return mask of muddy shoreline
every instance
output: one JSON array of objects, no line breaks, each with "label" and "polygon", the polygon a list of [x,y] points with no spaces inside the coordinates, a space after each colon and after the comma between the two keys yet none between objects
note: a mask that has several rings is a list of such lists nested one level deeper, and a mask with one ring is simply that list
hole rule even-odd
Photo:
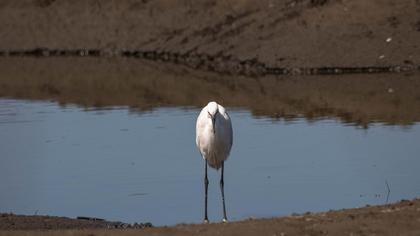
[{"label": "muddy shoreline", "polygon": [[396,71],[420,67],[420,5],[418,1],[404,0],[396,2],[387,0],[371,1],[358,0],[352,1],[331,0],[323,1],[299,0],[261,1],[252,0],[238,1],[224,1],[202,0],[192,2],[179,0],[172,1],[158,0],[137,1],[133,0],[112,1],[106,0],[99,3],[94,1],[46,0],[18,1],[4,0],[0,5],[0,50],[5,54],[17,54],[26,53],[58,55],[65,54],[107,55],[122,54],[126,56],[173,62],[223,73],[259,75],[264,74],[293,74],[365,72],[376,71]]},{"label": "muddy shoreline", "polygon": [[334,210],[317,213],[294,214],[282,217],[266,219],[250,219],[236,222],[203,224],[180,224],[175,226],[153,227],[147,223],[133,229],[134,225],[127,225],[116,229],[105,221],[78,220],[62,217],[38,216],[29,216],[6,214],[0,214],[0,235],[59,235],[64,233],[68,235],[157,235],[213,235],[217,234],[225,235],[323,235],[416,235],[420,230],[420,199],[404,200],[396,203],[378,206],[366,206],[361,208]]},{"label": "muddy shoreline", "polygon": [[0,231],[5,230],[9,231],[22,230],[47,230],[70,229],[139,229],[148,228],[153,226],[150,222],[140,223],[135,223],[131,224],[117,221],[106,221],[108,220],[92,217],[87,217],[81,216],[74,218],[63,217],[43,215],[19,215],[11,213],[0,213]]},{"label": "muddy shoreline", "polygon": [[333,75],[356,74],[391,73],[412,73],[416,71],[420,71],[420,65],[416,66],[409,63],[402,65],[383,66],[343,67],[294,67],[290,68],[282,67],[272,67],[255,59],[249,60],[239,60],[230,56],[189,53],[185,54],[161,51],[125,50],[115,50],[112,52],[106,50],[96,49],[72,49],[68,50],[60,49],[36,48],[27,50],[10,50],[0,51],[0,56],[6,57],[33,57],[37,58],[72,57],[120,57],[144,59],[153,61],[183,65],[193,69],[214,72],[221,74],[232,75],[257,76],[276,75]]}]

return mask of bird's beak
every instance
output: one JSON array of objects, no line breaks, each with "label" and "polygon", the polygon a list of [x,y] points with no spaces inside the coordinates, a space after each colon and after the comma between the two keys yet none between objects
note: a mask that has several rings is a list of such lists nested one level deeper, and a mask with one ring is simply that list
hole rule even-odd
[{"label": "bird's beak", "polygon": [[208,113],[209,118],[211,118],[212,124],[213,132],[215,135],[215,121],[216,115],[217,114],[213,115],[209,112]]},{"label": "bird's beak", "polygon": [[214,135],[216,131],[215,128],[215,116],[211,116],[213,131]]}]

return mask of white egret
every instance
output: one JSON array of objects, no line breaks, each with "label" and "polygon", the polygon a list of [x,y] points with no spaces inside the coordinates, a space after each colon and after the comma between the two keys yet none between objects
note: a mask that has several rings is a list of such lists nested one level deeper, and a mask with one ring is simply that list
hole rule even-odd
[{"label": "white egret", "polygon": [[204,222],[208,223],[207,208],[207,200],[208,186],[209,182],[207,176],[207,165],[217,170],[221,168],[221,175],[220,184],[223,206],[223,222],[227,222],[224,194],[224,181],[223,177],[224,169],[224,163],[228,157],[232,146],[233,138],[232,124],[229,116],[224,107],[214,102],[209,102],[201,111],[197,119],[196,128],[196,144],[205,162],[205,175],[204,179],[205,191],[205,203]]}]

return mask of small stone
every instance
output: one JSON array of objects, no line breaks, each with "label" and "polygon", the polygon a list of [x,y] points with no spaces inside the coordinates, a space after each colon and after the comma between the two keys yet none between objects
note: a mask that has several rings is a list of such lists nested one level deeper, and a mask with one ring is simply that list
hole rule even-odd
[{"label": "small stone", "polygon": [[153,227],[152,223],[148,222],[146,222],[145,224],[144,222],[144,227],[147,228]]},{"label": "small stone", "polygon": [[394,212],[390,209],[385,209],[380,211],[383,213],[387,213]]},{"label": "small stone", "polygon": [[391,36],[390,38],[389,36],[386,40],[387,43],[390,43],[392,40]]},{"label": "small stone", "polygon": [[381,55],[377,58],[382,59],[386,58],[385,57],[385,55]]}]

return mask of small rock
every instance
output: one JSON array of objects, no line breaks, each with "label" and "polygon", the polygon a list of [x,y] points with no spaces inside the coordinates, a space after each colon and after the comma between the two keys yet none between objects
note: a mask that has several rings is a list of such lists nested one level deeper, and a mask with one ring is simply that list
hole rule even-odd
[{"label": "small rock", "polygon": [[145,228],[148,228],[153,227],[152,223],[148,222],[147,222],[143,224]]},{"label": "small rock", "polygon": [[383,213],[387,213],[394,212],[390,209],[385,209],[380,211]]},{"label": "small rock", "polygon": [[385,57],[385,55],[381,55],[377,58],[382,59],[386,58]]},{"label": "small rock", "polygon": [[387,92],[388,90],[388,93],[393,93],[395,91],[391,88],[388,88]]},{"label": "small rock", "polygon": [[392,40],[391,36],[390,38],[389,36],[386,40],[387,43],[390,43]]},{"label": "small rock", "polygon": [[[409,60],[404,60],[404,62],[403,60],[404,64],[414,65],[413,61]],[[411,55],[410,58],[412,57]]]}]

